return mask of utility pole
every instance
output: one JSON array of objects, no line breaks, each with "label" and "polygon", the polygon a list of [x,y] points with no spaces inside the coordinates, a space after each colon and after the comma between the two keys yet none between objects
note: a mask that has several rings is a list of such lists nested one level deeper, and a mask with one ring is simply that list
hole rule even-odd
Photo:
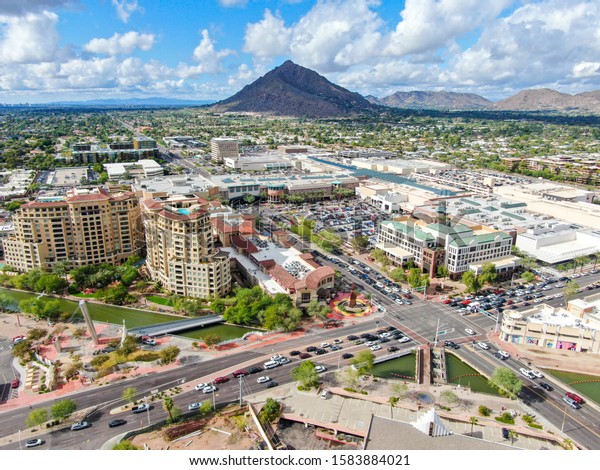
[{"label": "utility pole", "polygon": [[238,377],[239,381],[239,406],[242,407],[243,399],[242,384],[242,380],[244,377],[245,376],[241,375]]}]

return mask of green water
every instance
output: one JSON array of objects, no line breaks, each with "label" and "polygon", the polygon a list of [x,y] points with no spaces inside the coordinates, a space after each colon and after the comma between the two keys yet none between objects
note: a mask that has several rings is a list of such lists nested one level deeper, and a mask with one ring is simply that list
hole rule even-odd
[{"label": "green water", "polygon": [[[546,372],[578,391],[590,399],[600,404],[600,376],[598,376],[553,370],[546,370]],[[582,381],[585,383],[576,383]]]},{"label": "green water", "polygon": [[[121,325],[125,319],[126,328],[132,328],[146,326],[160,323],[164,323],[182,319],[182,317],[109,305],[93,303],[87,304],[90,315],[94,321],[116,324]],[[198,339],[210,334],[216,334],[223,340],[238,338],[253,330],[248,328],[232,325],[226,325],[220,324],[181,333],[178,335],[190,338]],[[14,304],[8,307],[12,310],[17,311],[19,301],[37,296],[37,294],[33,294],[5,289],[0,288],[0,292],[5,294],[14,300]],[[78,305],[76,302],[63,299],[59,299],[62,311],[72,313],[77,309]]]},{"label": "green water", "polygon": [[407,380],[415,381],[416,357],[413,352],[411,354],[379,363],[375,365],[372,372],[375,377]]},{"label": "green water", "polygon": [[473,392],[484,393],[499,396],[497,390],[489,385],[486,377],[479,375],[478,371],[477,371],[462,361],[452,354],[446,353],[446,372],[449,383],[459,384],[462,386],[469,387]]}]

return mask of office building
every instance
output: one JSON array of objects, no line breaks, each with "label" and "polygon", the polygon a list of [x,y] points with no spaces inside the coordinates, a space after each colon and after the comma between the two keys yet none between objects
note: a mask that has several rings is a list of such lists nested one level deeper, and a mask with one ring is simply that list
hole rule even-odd
[{"label": "office building", "polygon": [[14,214],[14,234],[4,241],[5,263],[21,272],[26,272],[34,268],[50,270],[56,262],[67,260],[72,268],[85,265],[106,263],[117,264],[135,254],[140,254],[143,247],[143,234],[141,227],[139,206],[133,193],[127,192],[111,193],[102,187],[90,190],[72,189],[65,196],[39,199],[25,204]]},{"label": "office building", "polygon": [[231,138],[224,137],[220,138],[215,138],[211,139],[211,153],[213,160],[219,162],[223,162],[227,158],[231,158],[235,159],[239,158],[239,144],[237,139]]},{"label": "office building", "polygon": [[231,281],[230,262],[228,254],[215,247],[208,203],[204,200],[196,197],[172,197],[163,199],[144,199],[141,205],[147,248],[146,268],[154,281],[160,281],[165,289],[177,295],[201,298],[209,298],[226,295],[231,290]]}]

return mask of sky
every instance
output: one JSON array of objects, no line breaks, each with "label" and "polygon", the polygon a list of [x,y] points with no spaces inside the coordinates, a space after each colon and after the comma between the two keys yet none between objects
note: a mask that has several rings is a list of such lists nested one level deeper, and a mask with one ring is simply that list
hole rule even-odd
[{"label": "sky", "polygon": [[317,72],[354,92],[381,97],[400,91],[411,90],[473,92],[495,101],[524,89],[546,87],[571,94],[600,89],[600,0],[587,0],[0,0],[0,103],[40,103],[61,100],[161,97],[218,101],[229,96],[288,59]]}]

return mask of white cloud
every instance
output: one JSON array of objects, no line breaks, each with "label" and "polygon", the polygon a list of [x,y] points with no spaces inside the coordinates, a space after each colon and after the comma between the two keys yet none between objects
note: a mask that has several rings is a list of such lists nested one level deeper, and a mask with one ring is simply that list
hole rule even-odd
[{"label": "white cloud", "polygon": [[585,78],[596,77],[600,76],[600,62],[581,62],[574,65],[572,72],[572,76],[576,78]]},{"label": "white cloud", "polygon": [[247,0],[219,0],[219,3],[224,7],[239,7],[246,6],[247,2]]},{"label": "white cloud", "polygon": [[243,50],[260,59],[276,57],[288,53],[290,45],[291,29],[286,28],[283,20],[279,17],[273,15],[269,9],[266,9],[263,18],[260,22],[246,25]]},{"label": "white cloud", "polygon": [[58,16],[54,13],[46,11],[38,14],[30,13],[20,17],[14,17],[0,16],[0,25],[2,25],[0,37],[0,63],[34,63],[53,60],[58,52],[59,35],[56,30]]},{"label": "white cloud", "polygon": [[214,48],[215,43],[210,37],[208,30],[206,29],[201,31],[202,38],[200,42],[193,52],[193,58],[200,63],[196,66],[190,67],[186,66],[180,69],[182,74],[190,74],[187,76],[197,76],[198,74],[209,73],[217,73],[221,71],[221,60],[226,57],[235,53],[233,50],[226,49],[218,51]]},{"label": "white cloud", "polygon": [[2,0],[0,3],[0,15],[20,16],[30,12],[39,12],[50,8],[54,8],[62,6],[67,6],[76,2],[79,0]]},{"label": "white cloud", "polygon": [[155,39],[154,34],[141,34],[137,32],[131,31],[123,34],[115,33],[111,38],[95,38],[88,42],[84,47],[86,51],[97,54],[113,55],[124,54],[130,54],[136,49],[147,51],[153,47]]},{"label": "white cloud", "polygon": [[125,23],[127,23],[131,15],[135,12],[143,12],[143,8],[138,4],[138,0],[112,0],[112,5],[115,6],[118,17]]},{"label": "white cloud", "polygon": [[399,56],[430,51],[446,46],[448,42],[493,20],[504,9],[512,4],[514,0],[487,0],[483,3],[479,0],[406,0],[405,7],[401,13],[402,19],[388,39],[389,42],[385,50],[386,54]]}]

